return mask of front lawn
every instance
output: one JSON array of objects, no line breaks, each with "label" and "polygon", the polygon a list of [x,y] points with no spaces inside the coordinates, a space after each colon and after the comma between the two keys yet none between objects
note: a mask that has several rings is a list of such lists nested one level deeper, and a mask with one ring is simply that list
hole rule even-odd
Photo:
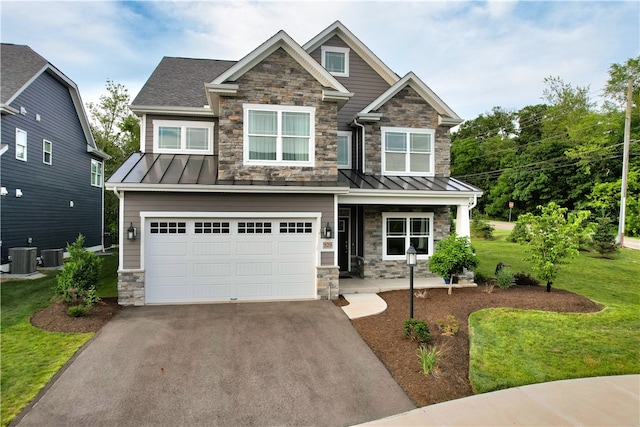
[{"label": "front lawn", "polygon": [[[34,398],[42,387],[47,384],[52,377],[73,355],[80,347],[92,337],[93,333],[74,334],[47,332],[33,327],[28,320],[32,314],[49,305],[56,281],[57,272],[47,272],[45,277],[33,280],[3,280],[0,287],[1,293],[0,337],[1,341],[0,353],[1,391],[1,422],[4,427]],[[111,256],[104,256],[103,270],[98,287],[98,295],[102,297],[117,296],[117,251]]]},{"label": "front lawn", "polygon": [[[470,380],[475,392],[479,393],[534,383],[573,378],[640,373],[640,295],[640,252],[624,248],[615,259],[601,259],[597,254],[581,252],[559,276],[553,287],[567,290],[587,297],[606,307],[602,312],[591,314],[573,314],[523,311],[512,309],[489,309],[478,311],[470,316]],[[531,271],[531,267],[523,261],[523,247],[504,240],[508,232],[495,231],[496,239],[489,241],[474,239],[472,243],[481,261],[479,271],[490,277],[497,263],[502,262],[511,266],[513,271]]]}]

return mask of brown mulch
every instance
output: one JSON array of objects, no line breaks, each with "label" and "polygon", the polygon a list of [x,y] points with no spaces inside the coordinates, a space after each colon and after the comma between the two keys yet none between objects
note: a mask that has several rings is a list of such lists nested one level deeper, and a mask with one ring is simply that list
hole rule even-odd
[{"label": "brown mulch", "polygon": [[68,305],[63,302],[55,302],[46,308],[35,313],[31,316],[30,321],[33,326],[44,330],[56,332],[76,333],[97,332],[117,314],[123,308],[117,304],[117,298],[102,298],[86,315],[79,317],[72,317],[68,315]]},{"label": "brown mulch", "polygon": [[[469,381],[469,341],[468,318],[469,314],[480,309],[494,307],[506,307],[546,311],[587,313],[600,311],[601,307],[589,299],[566,291],[554,289],[548,294],[543,286],[517,286],[504,290],[496,287],[492,293],[486,293],[484,285],[473,288],[453,289],[453,295],[447,295],[447,289],[431,289],[426,292],[426,298],[414,297],[414,318],[427,321],[431,334],[429,345],[434,345],[445,351],[438,364],[439,372],[425,376],[422,371],[417,358],[417,343],[405,338],[403,334],[403,323],[409,316],[409,290],[385,292],[379,294],[389,306],[386,311],[378,315],[352,320],[353,325],[379,358],[393,375],[395,379],[418,407],[465,397],[474,394]],[[451,314],[458,320],[459,332],[452,336],[442,335],[436,320],[445,318]]]}]

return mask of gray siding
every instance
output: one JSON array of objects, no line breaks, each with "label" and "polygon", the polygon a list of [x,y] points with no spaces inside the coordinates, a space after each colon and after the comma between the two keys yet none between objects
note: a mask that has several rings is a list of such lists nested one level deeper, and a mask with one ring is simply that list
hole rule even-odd
[{"label": "gray siding", "polygon": [[[184,212],[187,218],[190,212],[305,212],[320,212],[322,216],[322,224],[330,223],[335,231],[333,195],[268,194],[242,194],[198,193],[194,194],[184,193],[176,193],[126,192],[125,197],[125,210],[123,228],[125,233],[130,223],[140,230],[140,211],[147,211]],[[140,268],[140,239],[130,242],[125,239],[124,249],[124,269],[135,269]],[[333,265],[333,253],[322,254],[322,265]]]},{"label": "gray siding", "polygon": [[[1,223],[2,257],[6,257],[9,247],[27,246],[28,237],[32,237],[32,246],[38,247],[39,252],[43,249],[62,248],[77,238],[78,234],[84,234],[86,246],[97,246],[102,244],[102,188],[90,186],[92,155],[86,152],[87,143],[68,88],[48,73],[43,73],[10,105],[19,110],[21,106],[27,109],[27,115],[3,115],[1,121],[1,142],[8,145],[8,150],[0,158],[0,180],[10,193],[1,200]],[[15,137],[16,127],[27,132],[27,162],[15,159]],[[52,165],[43,164],[43,138],[52,142]],[[15,189],[22,189],[22,198],[15,198]],[[36,121],[36,114],[40,114],[40,121]],[[71,209],[70,200],[75,204]]]},{"label": "gray siding", "polygon": [[[338,130],[350,130],[349,124],[355,116],[360,111],[390,87],[383,78],[358,55],[351,48],[349,56],[349,77],[336,77],[348,90],[354,93],[354,96],[342,107],[338,113]],[[326,46],[343,47],[349,47],[340,37],[336,35],[323,44]],[[321,47],[319,47],[310,54],[319,63],[321,63]]]},{"label": "gray siding", "polygon": [[146,115],[146,131],[144,136],[145,152],[148,153],[153,153],[153,120],[191,121],[214,123],[214,154],[217,153],[218,137],[218,119],[213,117],[200,117],[178,116],[154,115]]}]

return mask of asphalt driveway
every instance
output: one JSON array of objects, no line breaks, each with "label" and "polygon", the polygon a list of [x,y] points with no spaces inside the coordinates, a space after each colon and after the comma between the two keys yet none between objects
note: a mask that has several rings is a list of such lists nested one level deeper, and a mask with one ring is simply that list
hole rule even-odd
[{"label": "asphalt driveway", "polygon": [[264,426],[268,425],[327,426],[351,425],[377,419],[415,408],[385,368],[356,332],[341,309],[327,301],[288,302],[134,307],[125,309],[103,329],[48,388],[34,406],[24,412],[18,426],[67,426],[71,425],[114,426]]}]

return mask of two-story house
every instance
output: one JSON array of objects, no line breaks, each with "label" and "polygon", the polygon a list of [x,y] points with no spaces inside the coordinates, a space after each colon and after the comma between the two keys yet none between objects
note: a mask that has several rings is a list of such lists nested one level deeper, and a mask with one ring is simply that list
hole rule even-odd
[{"label": "two-story house", "polygon": [[164,57],[130,106],[142,120],[140,153],[132,155],[106,183],[120,198],[120,239],[119,302],[129,304],[324,298],[338,297],[340,273],[366,278],[398,278],[407,275],[405,252],[412,243],[425,263],[437,241],[450,233],[450,208],[457,209],[458,234],[469,235],[469,211],[482,191],[449,177],[450,128],[463,120],[412,72],[400,78],[344,26],[337,21],[301,47],[282,30],[237,62]]},{"label": "two-story house", "polygon": [[10,247],[37,247],[38,253],[47,249],[63,249],[81,234],[85,235],[85,244],[95,251],[103,248],[103,161],[109,157],[96,147],[77,85],[44,58],[27,46],[2,43],[0,47],[1,59],[1,88],[0,97],[1,127],[0,172],[1,192],[0,201],[1,229],[0,234],[2,259],[6,261]]}]

